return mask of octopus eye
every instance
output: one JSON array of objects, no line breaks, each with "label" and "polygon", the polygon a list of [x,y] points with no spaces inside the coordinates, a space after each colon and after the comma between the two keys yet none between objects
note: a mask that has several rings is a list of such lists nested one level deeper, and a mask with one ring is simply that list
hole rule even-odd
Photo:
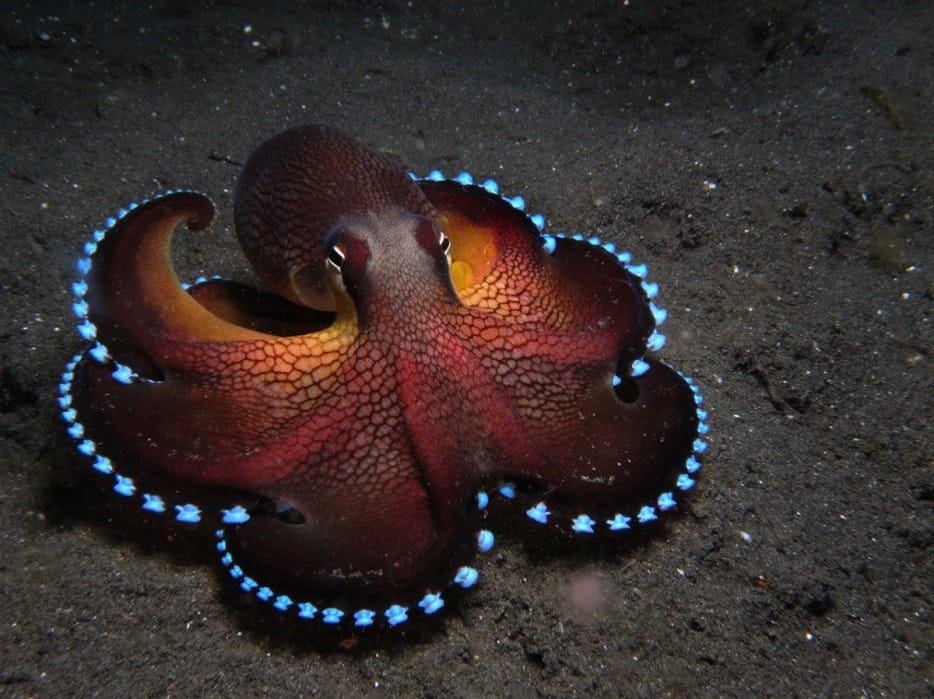
[{"label": "octopus eye", "polygon": [[345,252],[335,245],[329,251],[326,261],[328,265],[332,267],[335,271],[340,272],[346,258]]},{"label": "octopus eye", "polygon": [[446,255],[449,253],[451,245],[450,239],[442,232],[439,232],[439,243],[442,253]]}]

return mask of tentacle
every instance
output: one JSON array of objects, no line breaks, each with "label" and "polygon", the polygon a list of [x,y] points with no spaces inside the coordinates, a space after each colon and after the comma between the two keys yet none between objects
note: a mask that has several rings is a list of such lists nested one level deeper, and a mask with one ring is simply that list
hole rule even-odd
[{"label": "tentacle", "polygon": [[[498,197],[495,188],[470,186],[471,178],[456,184],[438,177],[420,183],[428,197],[444,216],[451,241],[452,279],[469,308],[502,311],[503,324],[473,313],[461,328],[488,371],[499,374],[500,390],[512,396],[514,420],[507,415],[489,421],[495,427],[492,442],[508,446],[504,462],[513,478],[537,485],[554,505],[602,513],[620,508],[649,519],[653,510],[673,507],[672,488],[688,489],[693,483],[690,474],[697,470],[698,430],[707,430],[694,388],[676,372],[657,362],[642,359],[646,349],[660,350],[665,338],[654,330],[668,315],[652,302],[658,286],[645,281],[646,267],[632,264],[630,255],[592,237],[539,234],[542,222],[526,216],[511,200]],[[528,309],[547,311],[536,318]],[[610,336],[614,344],[602,344]],[[536,509],[529,516],[542,516]]]},{"label": "tentacle", "polygon": [[[525,499],[527,517],[536,523],[556,525],[566,532],[587,535],[602,531],[614,533],[625,532],[636,526],[653,523],[664,513],[676,507],[682,494],[692,489],[701,466],[701,458],[708,445],[704,438],[708,431],[707,412],[703,407],[703,399],[692,379],[681,377],[691,393],[693,406],[691,422],[696,424],[695,436],[681,451],[685,458],[651,467],[652,455],[628,452],[636,457],[620,465],[616,474],[611,469],[598,475],[596,470],[574,472],[560,467],[558,471],[566,471],[564,479],[553,489],[546,489],[539,483],[537,497],[533,489]],[[617,492],[613,484],[621,482],[617,475],[622,472],[624,478],[630,478],[632,469],[637,466],[649,468],[648,475],[655,474],[656,482],[643,480],[644,491],[641,495],[629,491]],[[516,483],[505,481],[498,490],[509,500],[517,496]],[[634,405],[640,402],[633,394],[634,388],[630,385],[625,390],[627,394],[625,401]],[[657,428],[654,432],[659,439],[669,440],[670,435],[661,435]],[[616,479],[600,487],[599,478]],[[672,458],[677,459],[677,451],[668,449]],[[652,367],[651,375],[659,367]],[[573,464],[573,459],[563,463]]]},{"label": "tentacle", "polygon": [[641,280],[626,269],[609,250],[582,241],[542,236],[533,220],[510,202],[480,187],[449,181],[421,181],[420,185],[428,198],[444,217],[444,229],[450,238],[451,275],[455,288],[466,306],[493,312],[517,328],[523,328],[538,335],[587,335],[594,346],[606,341],[605,358],[616,357],[622,352],[633,359],[644,353],[647,339],[654,329],[655,320],[649,312]]},{"label": "tentacle", "polygon": [[[452,579],[456,568],[469,562],[471,555],[467,534],[471,529],[466,500],[440,503],[430,500],[429,485],[419,478],[419,468],[407,465],[395,451],[388,452],[385,465],[364,463],[365,471],[349,473],[340,485],[342,474],[334,472],[329,460],[319,464],[302,479],[300,474],[262,489],[271,496],[268,508],[255,510],[250,521],[231,533],[232,549],[245,566],[261,572],[268,583],[291,591],[314,590],[324,598],[397,599],[404,594],[421,594],[432,589],[439,589]],[[387,476],[381,469],[390,469],[393,475]]]},{"label": "tentacle", "polygon": [[[216,530],[217,546],[221,563],[244,592],[253,594],[261,601],[269,603],[279,612],[296,614],[300,619],[317,620],[328,625],[352,624],[359,628],[384,625],[395,627],[408,621],[410,616],[420,612],[426,616],[434,615],[445,607],[444,588],[455,586],[464,589],[472,588],[479,579],[479,571],[468,565],[458,565],[452,577],[436,588],[426,581],[420,585],[421,593],[414,588],[408,591],[397,590],[391,595],[376,596],[366,600],[342,595],[335,597],[315,591],[310,598],[306,584],[293,593],[290,584],[267,580],[265,576],[254,577],[254,563],[259,563],[258,570],[263,570],[261,561],[243,561],[239,549],[248,542],[233,543],[230,539],[231,535],[227,528]],[[477,530],[474,540],[476,550],[484,554],[493,547],[494,539],[490,530]],[[283,554],[294,559],[299,554],[299,549],[290,549]],[[466,552],[466,561],[473,556]]]},{"label": "tentacle", "polygon": [[565,402],[550,401],[541,410],[542,419],[528,421],[529,429],[547,457],[545,468],[537,468],[535,474],[521,474],[547,483],[552,496],[581,507],[640,503],[670,486],[692,451],[698,423],[693,391],[676,371],[649,359],[650,370],[613,388],[609,376],[594,385],[562,383],[560,387],[570,395]]},{"label": "tentacle", "polygon": [[[277,321],[274,316],[286,304],[237,288],[208,285],[191,295],[179,284],[170,260],[171,237],[182,221],[200,229],[209,224],[213,209],[205,196],[179,191],[128,208],[95,235],[78,267],[82,277],[74,285],[76,313],[82,321],[79,330],[85,338],[96,341],[69,381],[70,408],[78,413],[70,420],[95,437],[98,454],[133,465],[129,476],[160,473],[180,479],[182,486],[229,485],[246,488],[289,467],[266,453],[265,446],[276,442],[316,398],[340,385],[342,361],[357,340],[355,316],[346,294],[341,294],[341,311],[318,318],[308,310]],[[246,325],[274,331],[306,330],[326,318],[334,318],[326,327],[308,334],[284,338],[250,329]],[[210,311],[205,305],[218,309],[227,319]]]},{"label": "tentacle", "polygon": [[[190,192],[177,192],[163,195],[124,212],[88,251],[93,255],[81,261],[79,268],[87,274],[79,283],[85,287],[79,302],[83,301],[84,334],[104,343],[113,357],[122,362],[148,366],[147,374],[153,374],[153,365],[164,364],[170,342],[247,340],[268,337],[225,321],[209,312],[182,289],[171,262],[171,241],[177,227],[185,222],[193,230],[203,230],[213,219],[213,207],[206,197]],[[82,315],[77,303],[75,311]]]}]

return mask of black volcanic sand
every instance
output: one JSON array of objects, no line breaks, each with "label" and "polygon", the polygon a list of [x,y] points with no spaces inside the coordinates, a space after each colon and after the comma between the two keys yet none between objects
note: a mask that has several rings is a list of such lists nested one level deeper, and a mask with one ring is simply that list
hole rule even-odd
[{"label": "black volcanic sand", "polygon": [[[0,17],[2,312],[0,519],[0,696],[115,696],[931,696],[931,395],[934,12],[930,2],[653,3],[510,3],[506,9],[434,7],[435,3],[212,3],[166,1],[151,3],[26,3]],[[120,206],[172,187],[191,187],[213,196],[221,216],[210,234],[179,236],[175,261],[184,279],[203,273],[252,279],[231,230],[232,191],[240,162],[269,134],[308,121],[339,127],[421,174],[434,168],[492,178],[548,217],[551,229],[599,234],[648,264],[669,315],[663,359],[698,380],[710,407],[711,444],[697,489],[665,527],[619,551],[538,547],[501,529],[495,551],[477,560],[482,583],[433,624],[381,639],[357,638],[339,646],[236,593],[197,535],[135,524],[65,440],[54,393],[64,362],[82,346],[70,309],[70,285],[82,243]]]}]

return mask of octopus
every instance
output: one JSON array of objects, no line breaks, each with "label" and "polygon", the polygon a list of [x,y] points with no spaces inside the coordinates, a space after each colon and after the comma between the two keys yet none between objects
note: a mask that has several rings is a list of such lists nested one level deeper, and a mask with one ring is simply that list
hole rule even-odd
[{"label": "octopus", "polygon": [[263,289],[213,277],[182,285],[171,262],[171,243],[178,230],[203,231],[215,216],[211,200],[193,191],[170,191],[122,210],[95,233],[78,262],[73,307],[86,348],[68,362],[58,392],[63,418],[81,456],[150,517],[174,518],[182,526],[209,526],[223,567],[242,589],[280,611],[329,625],[398,627],[415,614],[431,616],[443,608],[449,586],[471,587],[479,580],[474,555],[492,548],[495,538],[487,523],[489,497],[520,503],[533,530],[548,526],[578,537],[615,537],[656,520],[694,486],[708,425],[696,384],[654,357],[666,341],[657,329],[668,315],[653,303],[659,289],[630,255],[594,237],[546,232],[543,216],[526,214],[522,197],[503,197],[492,179],[477,184],[470,175],[414,177],[387,157],[326,126],[300,126],[261,143],[242,169],[235,196],[234,217],[238,240]]}]

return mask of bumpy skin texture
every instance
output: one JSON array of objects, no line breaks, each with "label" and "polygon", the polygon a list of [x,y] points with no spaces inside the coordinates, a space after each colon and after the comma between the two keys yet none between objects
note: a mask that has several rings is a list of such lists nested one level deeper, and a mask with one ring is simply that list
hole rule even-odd
[{"label": "bumpy skin texture", "polygon": [[690,453],[698,423],[692,391],[675,371],[652,360],[648,373],[625,381],[625,401],[612,378],[642,354],[655,323],[640,283],[611,254],[585,242],[559,239],[551,255],[527,217],[480,188],[448,182],[416,184],[388,159],[325,127],[302,127],[282,133],[259,148],[246,165],[237,191],[236,219],[242,246],[264,280],[287,301],[218,282],[183,292],[169,260],[171,237],[181,223],[201,230],[214,214],[206,198],[189,192],[166,195],[138,208],[117,222],[96,252],[88,279],[91,319],[114,359],[133,368],[144,379],[125,384],[113,381],[110,367],[87,358],[77,368],[75,397],[86,428],[119,465],[139,479],[162,479],[182,494],[195,490],[244,503],[253,516],[231,536],[240,556],[261,575],[294,589],[337,595],[389,598],[441,587],[473,547],[476,490],[507,478],[530,484],[567,508],[610,513],[642,502],[665,487]]},{"label": "bumpy skin texture", "polygon": [[333,310],[333,300],[323,270],[325,246],[321,244],[337,221],[396,206],[432,218],[436,213],[408,176],[385,156],[364,148],[332,129],[322,126],[301,126],[286,131],[260,145],[249,159],[240,176],[234,210],[238,239],[251,264],[270,287],[291,301]]}]

